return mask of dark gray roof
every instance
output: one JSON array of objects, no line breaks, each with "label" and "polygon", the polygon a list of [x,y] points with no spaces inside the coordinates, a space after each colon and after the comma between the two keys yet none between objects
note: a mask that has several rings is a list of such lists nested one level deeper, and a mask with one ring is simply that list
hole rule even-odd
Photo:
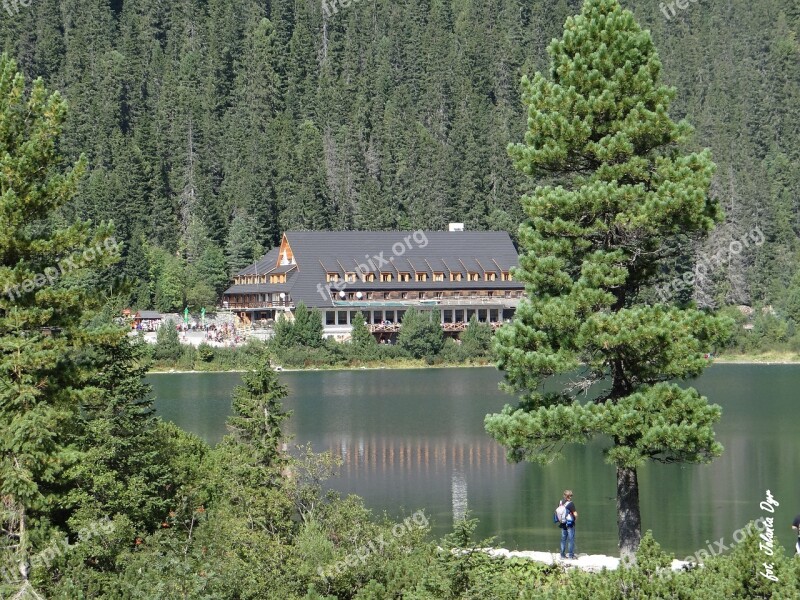
[{"label": "dark gray roof", "polygon": [[[325,299],[319,290],[327,288],[326,271],[338,272],[343,282],[345,272],[362,270],[368,272],[420,271],[428,273],[428,282],[404,282],[401,288],[410,290],[463,289],[523,289],[523,283],[500,281],[500,272],[518,264],[518,255],[507,232],[405,232],[318,231],[314,232],[285,232],[298,268],[287,275],[287,284],[234,285],[225,293],[271,292],[289,291],[295,304],[303,300],[308,306],[331,306],[330,298]],[[242,270],[238,275],[263,274],[275,268],[278,258],[278,248],[273,248],[261,261]],[[341,284],[342,289],[349,291],[398,289],[396,274],[394,282],[363,282],[359,279],[354,283]],[[466,275],[467,271],[493,271],[497,273],[497,281],[466,282]],[[432,282],[433,271],[462,271],[462,282],[452,283],[446,274],[444,282]]]},{"label": "dark gray roof", "polygon": [[275,269],[278,259],[279,247],[275,247],[268,252],[261,260],[239,271],[236,275],[259,275],[267,273]]},{"label": "dark gray roof", "polygon": [[136,313],[135,318],[146,319],[150,320],[151,319],[162,319],[162,314],[156,311],[145,310],[141,310]]}]

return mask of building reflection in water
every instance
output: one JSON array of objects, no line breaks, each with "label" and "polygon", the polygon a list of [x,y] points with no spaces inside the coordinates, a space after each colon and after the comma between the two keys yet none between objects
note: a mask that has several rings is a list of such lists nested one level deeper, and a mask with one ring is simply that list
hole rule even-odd
[{"label": "building reflection in water", "polygon": [[373,438],[350,440],[342,438],[328,441],[327,448],[333,456],[342,459],[342,474],[353,476],[370,473],[380,473],[409,471],[419,473],[438,472],[447,473],[460,472],[463,480],[463,470],[484,467],[509,467],[503,448],[490,439],[467,442],[455,442],[443,439]]}]

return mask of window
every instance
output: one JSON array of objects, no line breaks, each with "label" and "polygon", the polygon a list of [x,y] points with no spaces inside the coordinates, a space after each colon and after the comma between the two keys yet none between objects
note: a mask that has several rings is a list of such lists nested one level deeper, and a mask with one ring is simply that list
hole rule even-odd
[{"label": "window", "polygon": [[384,292],[383,296],[384,300],[389,300],[390,298],[390,293],[388,292]]},{"label": "window", "polygon": [[424,300],[426,296],[426,293],[424,292],[419,292],[418,295],[418,299],[420,300]]},{"label": "window", "polygon": [[479,281],[479,273],[475,272],[470,272],[468,275],[468,281]]},{"label": "window", "polygon": [[494,296],[494,291],[488,291],[487,293],[489,298],[493,298]]},{"label": "window", "polygon": [[356,299],[356,294],[353,292],[348,292],[347,296],[348,300],[352,301]]},{"label": "window", "polygon": [[338,314],[338,325],[346,325],[348,320],[348,315],[347,311],[340,311],[336,314]]},{"label": "window", "polygon": [[450,281],[461,281],[462,279],[462,273],[458,272],[451,272],[450,275]]},{"label": "window", "polygon": [[485,280],[488,281],[495,281],[496,279],[496,273],[494,272],[486,272],[485,275]]},{"label": "window", "polygon": [[444,273],[442,272],[434,272],[433,275],[433,281],[438,282],[443,282],[444,280]]},{"label": "window", "polygon": [[506,290],[505,293],[505,298],[511,298],[511,291]]},{"label": "window", "polygon": [[436,294],[436,299],[442,299],[443,297],[443,292],[439,291],[437,291]]},{"label": "window", "polygon": [[512,275],[510,272],[503,272],[502,275],[502,281],[511,281],[513,280]]},{"label": "window", "polygon": [[374,282],[375,278],[375,277],[374,273],[369,272],[371,273],[368,273],[364,274],[364,281],[367,282]]},{"label": "window", "polygon": [[366,297],[367,300],[373,300],[374,294],[373,292],[367,292]]},{"label": "window", "polygon": [[401,295],[401,299],[405,300],[408,299],[408,292],[402,292]]},{"label": "window", "polygon": [[357,277],[356,273],[352,272],[348,272],[347,274],[346,272],[345,278],[346,282],[351,283],[355,283]]},{"label": "window", "polygon": [[270,275],[270,283],[274,284],[279,283],[286,283],[286,274],[273,274],[275,275]]},{"label": "window", "polygon": [[417,273],[416,276],[416,281],[419,282],[423,282],[427,281],[427,273]]},{"label": "window", "polygon": [[410,282],[411,278],[410,273],[406,272],[403,272],[399,273],[399,281],[402,282]]},{"label": "window", "polygon": [[330,283],[331,282],[338,282],[339,280],[339,274],[334,272],[328,272],[327,274],[326,281]]},{"label": "window", "polygon": [[381,282],[390,282],[393,280],[392,273],[388,272],[382,272],[381,275]]},{"label": "window", "polygon": [[461,296],[461,292],[459,291],[457,291],[453,293],[453,297],[456,298],[460,298]]},{"label": "window", "polygon": [[336,317],[336,312],[334,311],[326,311],[326,325],[335,325]]}]

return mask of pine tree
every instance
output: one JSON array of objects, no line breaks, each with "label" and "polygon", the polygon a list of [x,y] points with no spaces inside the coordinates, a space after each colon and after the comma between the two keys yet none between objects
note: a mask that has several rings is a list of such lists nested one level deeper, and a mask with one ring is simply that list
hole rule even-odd
[{"label": "pine tree", "polygon": [[36,519],[52,507],[53,497],[48,497],[54,483],[63,481],[63,470],[79,458],[67,439],[78,415],[82,369],[73,357],[93,337],[83,329],[82,314],[96,305],[101,295],[82,281],[82,275],[112,263],[115,257],[104,251],[101,241],[112,233],[105,225],[92,232],[87,222],[79,221],[69,226],[58,226],[53,214],[73,197],[86,163],[83,159],[66,170],[56,145],[66,116],[66,105],[57,92],[49,96],[41,79],[34,81],[29,93],[14,61],[3,54],[0,58],[0,153],[3,165],[0,174],[0,220],[3,225],[0,235],[0,420],[3,425],[0,458],[0,496],[3,500],[2,528],[4,554],[9,551],[20,568],[22,588],[29,588],[30,559],[33,549],[29,529],[36,526]]},{"label": "pine tree", "polygon": [[[525,144],[511,148],[518,167],[531,176],[546,175],[559,185],[541,185],[522,200],[528,219],[519,229],[523,252],[517,275],[526,285],[528,300],[521,303],[513,323],[499,330],[495,346],[510,389],[523,393],[521,407],[486,417],[486,430],[508,449],[509,460],[549,461],[565,443],[583,443],[596,436],[608,436],[612,443],[605,456],[617,469],[617,507],[620,551],[630,557],[642,538],[637,469],[649,459],[667,462],[708,462],[723,451],[712,430],[722,411],[691,388],[684,389],[672,382],[698,376],[707,364],[703,354],[725,333],[730,321],[692,308],[644,304],[640,295],[652,283],[670,246],[664,243],[680,233],[706,235],[719,217],[718,205],[707,196],[714,168],[708,151],[681,155],[678,146],[692,132],[687,122],[674,123],[666,113],[675,91],[659,83],[661,65],[650,36],[616,0],[586,0],[580,15],[566,20],[563,36],[550,44],[551,71],[549,79],[537,72],[532,81],[523,78],[524,99],[529,111]],[[543,382],[551,376],[578,370],[583,365],[584,374],[577,384],[565,384],[558,392],[543,392]],[[593,399],[581,404],[577,397],[591,391]]]}]

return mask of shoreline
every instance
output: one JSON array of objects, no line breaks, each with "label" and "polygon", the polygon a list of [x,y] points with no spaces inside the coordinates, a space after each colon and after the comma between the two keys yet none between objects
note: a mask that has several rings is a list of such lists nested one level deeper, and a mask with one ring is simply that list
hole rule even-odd
[{"label": "shoreline", "polygon": [[[282,368],[279,372],[302,372],[384,370],[404,370],[457,368],[494,368],[495,364],[442,364],[438,365],[416,364],[396,364],[387,363],[377,366],[337,366]],[[719,357],[714,359],[709,366],[717,364],[730,365],[762,365],[766,366],[781,365],[800,365],[800,356],[792,355],[777,356],[765,355],[763,356]],[[194,374],[245,373],[247,369],[236,368],[229,369],[192,370],[180,369],[150,369],[146,375],[169,374]]]},{"label": "shoreline", "polygon": [[[576,559],[570,560],[561,559],[557,552],[530,551],[513,551],[503,548],[486,548],[481,550],[492,557],[508,559],[520,558],[547,565],[558,565],[565,568],[575,568],[590,572],[599,572],[603,570],[617,570],[622,560],[618,557],[600,555],[578,554]],[[695,564],[673,558],[671,565],[671,571],[681,571]]]}]

